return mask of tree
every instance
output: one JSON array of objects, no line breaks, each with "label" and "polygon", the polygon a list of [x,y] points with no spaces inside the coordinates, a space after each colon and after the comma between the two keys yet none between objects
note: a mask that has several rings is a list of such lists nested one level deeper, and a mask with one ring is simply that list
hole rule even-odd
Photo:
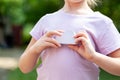
[{"label": "tree", "polygon": [[22,6],[23,2],[23,0],[0,0],[0,13],[4,16],[8,18],[10,18],[11,23],[16,24],[23,24],[23,23],[25,20],[25,16],[21,6]]},{"label": "tree", "polygon": [[104,14],[111,18],[115,24],[119,31],[120,31],[120,12],[119,14],[120,10],[120,3],[119,5],[120,1],[120,0],[116,0],[111,2],[110,0],[104,0],[98,5],[99,6],[95,8],[95,9],[100,11]]}]

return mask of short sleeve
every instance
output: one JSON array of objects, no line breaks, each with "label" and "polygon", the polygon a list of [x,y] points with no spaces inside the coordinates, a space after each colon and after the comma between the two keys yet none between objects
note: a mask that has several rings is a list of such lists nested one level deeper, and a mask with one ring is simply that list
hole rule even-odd
[{"label": "short sleeve", "polygon": [[114,22],[110,22],[106,27],[107,27],[106,31],[105,29],[103,33],[105,34],[101,35],[101,37],[99,39],[99,43],[97,44],[100,52],[103,54],[107,55],[116,50],[120,48],[120,35],[117,29],[113,23]]},{"label": "short sleeve", "polygon": [[43,16],[35,25],[31,31],[30,30],[30,34],[34,39],[38,40],[44,33],[43,20]]}]

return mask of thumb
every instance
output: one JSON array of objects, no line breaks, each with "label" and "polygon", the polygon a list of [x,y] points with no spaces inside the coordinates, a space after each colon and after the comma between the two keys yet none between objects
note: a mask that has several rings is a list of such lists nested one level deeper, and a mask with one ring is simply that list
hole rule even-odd
[{"label": "thumb", "polygon": [[47,38],[48,37],[53,37],[51,36],[55,35],[61,36],[62,35],[62,31],[58,31],[54,30],[55,31],[50,31],[46,33]]},{"label": "thumb", "polygon": [[68,47],[76,51],[78,50],[78,47],[77,46],[69,45]]}]

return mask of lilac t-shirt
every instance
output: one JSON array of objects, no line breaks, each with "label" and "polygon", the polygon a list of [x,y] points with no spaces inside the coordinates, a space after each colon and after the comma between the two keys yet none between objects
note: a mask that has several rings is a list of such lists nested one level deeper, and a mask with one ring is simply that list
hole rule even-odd
[{"label": "lilac t-shirt", "polygon": [[[66,13],[64,11],[60,10],[59,11],[49,14],[46,15],[41,18],[35,26],[30,33],[34,39],[35,38],[37,40],[42,36],[43,36],[45,32],[52,30],[58,30],[73,31],[77,33],[78,32],[82,30],[85,30],[88,34],[93,46],[97,52],[101,53],[102,54],[107,55],[112,52],[119,48],[120,48],[120,37],[119,33],[115,27],[111,19],[103,15],[99,12],[95,12],[91,14],[87,15],[78,15]],[[57,48],[49,48],[43,51],[40,56],[42,60],[42,61],[41,65],[37,68],[38,77],[37,80],[98,80],[99,78],[99,69],[97,65],[93,63],[88,61],[82,57],[77,53],[71,49],[66,46],[68,45],[62,45],[62,47],[55,49]]]}]

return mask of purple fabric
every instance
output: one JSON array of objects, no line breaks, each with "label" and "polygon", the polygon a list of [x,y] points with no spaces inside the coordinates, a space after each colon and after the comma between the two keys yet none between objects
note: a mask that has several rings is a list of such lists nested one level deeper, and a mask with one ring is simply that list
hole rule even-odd
[{"label": "purple fabric", "polygon": [[[37,40],[46,32],[50,30],[67,30],[76,32],[76,33],[82,30],[85,30],[88,34],[93,45],[96,51],[100,53],[105,55],[109,54],[114,51],[120,48],[120,37],[119,33],[115,27],[111,19],[103,15],[99,12],[94,12],[93,14],[87,15],[76,15],[63,12],[65,11],[60,10],[56,12],[51,14],[48,14],[41,18],[35,26],[30,33],[34,39],[35,38]],[[62,47],[57,49],[51,48],[45,50],[41,53],[42,65],[37,68],[38,77],[37,80],[98,80],[99,78],[99,69],[97,65],[86,60],[77,53],[69,48],[65,45],[62,45]]]}]

